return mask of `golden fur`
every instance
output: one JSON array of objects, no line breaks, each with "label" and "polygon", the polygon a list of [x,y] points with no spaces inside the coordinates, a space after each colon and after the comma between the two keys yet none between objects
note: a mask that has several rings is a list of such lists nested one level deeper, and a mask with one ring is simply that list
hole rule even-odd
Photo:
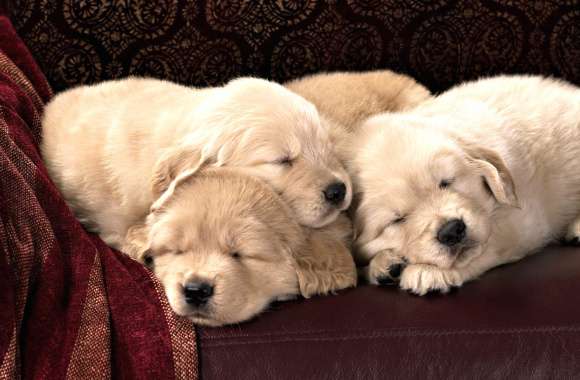
[{"label": "golden fur", "polygon": [[430,92],[411,77],[388,70],[376,70],[361,72],[335,72],[316,74],[297,79],[286,83],[286,87],[314,104],[322,115],[332,123],[336,123],[348,132],[354,132],[360,123],[370,116],[384,112],[392,112],[406,110],[412,108],[431,97]]},{"label": "golden fur", "polygon": [[[50,174],[79,218],[88,226],[97,231],[106,243],[119,248],[129,227],[142,220],[173,176],[185,170],[195,171],[208,166],[226,166],[237,167],[268,182],[290,206],[301,224],[312,227],[322,227],[334,221],[342,210],[349,206],[352,192],[349,177],[334,153],[326,126],[321,125],[317,111],[313,105],[280,85],[256,78],[239,78],[219,88],[195,89],[155,79],[129,78],[88,86],[82,86],[59,94],[47,105],[43,119],[43,139],[41,148]],[[340,205],[326,202],[323,192],[329,185],[340,181],[346,185],[346,195]]]},{"label": "golden fur", "polygon": [[[351,222],[339,212],[349,206],[351,195],[350,179],[334,154],[326,127],[321,125],[315,108],[307,101],[274,83],[252,78],[235,79],[224,87],[200,90],[151,79],[130,78],[70,90],[59,95],[47,106],[44,114],[42,151],[50,174],[81,221],[98,232],[107,243],[144,263],[153,262],[153,269],[165,287],[172,309],[200,324],[219,325],[243,321],[257,314],[272,301],[299,294],[308,297],[355,285],[356,273],[350,252]],[[185,284],[201,278],[216,289],[210,301],[203,307],[185,302]],[[347,191],[344,201],[338,205],[325,204],[321,191],[336,180],[345,183]]]},{"label": "golden fur", "polygon": [[[552,240],[567,235],[570,240],[579,236],[580,186],[580,89],[569,84],[546,78],[521,76],[503,76],[460,85],[408,112],[378,115],[367,120],[361,128],[350,167],[356,189],[354,205],[357,236],[355,247],[357,261],[366,264],[365,273],[371,283],[380,283],[383,279],[396,280],[402,288],[421,295],[433,290],[444,291],[477,277],[492,267],[517,260],[536,251]],[[438,234],[449,220],[460,220],[465,223],[464,238],[459,243],[443,244]],[[398,279],[399,271],[390,269],[401,265],[406,266]]]},{"label": "golden fur", "polygon": [[[170,194],[147,217],[145,222],[130,228],[122,250],[141,262],[147,261],[164,286],[171,306],[177,314],[191,318],[195,323],[214,326],[244,321],[256,315],[275,299],[284,299],[300,294],[306,297],[316,294],[323,294],[356,285],[356,271],[350,251],[351,225],[343,214],[333,223],[321,229],[311,229],[300,226],[294,219],[292,211],[271,188],[260,180],[242,173],[238,169],[218,168],[195,173],[182,174]],[[207,281],[215,287],[214,294],[206,306],[197,307],[186,302],[183,290],[188,281]]]}]

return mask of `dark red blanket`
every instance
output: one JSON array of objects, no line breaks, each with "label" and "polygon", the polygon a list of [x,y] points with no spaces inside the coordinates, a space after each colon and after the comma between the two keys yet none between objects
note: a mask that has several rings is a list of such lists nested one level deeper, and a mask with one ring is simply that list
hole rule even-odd
[{"label": "dark red blanket", "polygon": [[198,374],[195,330],[189,321],[176,317],[171,311],[160,284],[141,265],[110,249],[96,237],[87,233],[73,216],[48,176],[42,162],[38,146],[41,135],[40,117],[43,105],[51,97],[51,91],[45,79],[6,17],[0,18],[0,378],[34,378],[47,379],[74,378],[181,378],[196,379]]}]

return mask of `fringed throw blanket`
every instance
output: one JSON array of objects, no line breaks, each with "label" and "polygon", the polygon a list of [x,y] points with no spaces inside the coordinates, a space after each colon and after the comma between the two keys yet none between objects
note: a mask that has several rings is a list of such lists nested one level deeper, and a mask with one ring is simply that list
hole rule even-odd
[{"label": "fringed throw blanket", "polygon": [[51,90],[31,56],[15,33],[9,20],[1,15],[0,23],[0,379],[32,378],[37,379],[81,378],[94,380],[103,378],[196,379],[198,375],[196,337],[194,328],[189,321],[175,316],[170,309],[160,284],[139,264],[109,248],[95,236],[87,233],[74,217],[48,176],[43,164],[38,145],[41,135],[40,119],[43,105],[51,97]]}]

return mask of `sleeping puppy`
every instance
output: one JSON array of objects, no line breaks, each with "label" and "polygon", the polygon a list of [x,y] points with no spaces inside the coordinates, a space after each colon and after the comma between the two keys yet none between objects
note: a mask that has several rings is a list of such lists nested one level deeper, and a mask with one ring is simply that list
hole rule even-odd
[{"label": "sleeping puppy", "polygon": [[370,118],[362,128],[364,132],[356,144],[352,170],[357,191],[355,203],[355,228],[358,234],[355,246],[357,260],[368,265],[365,271],[371,284],[398,282],[401,288],[422,295],[430,291],[446,291],[478,276],[493,267],[518,260],[536,251],[550,242],[565,235],[570,240],[579,239],[580,226],[580,89],[564,82],[539,77],[517,76],[501,76],[460,85],[406,113],[384,114]]},{"label": "sleeping puppy", "polygon": [[285,83],[286,87],[314,104],[319,111],[321,122],[330,131],[334,145],[334,150],[344,164],[351,160],[352,153],[351,146],[362,122],[370,116],[385,112],[393,112],[411,109],[431,97],[430,91],[410,77],[387,70],[375,70],[362,72],[333,72],[310,75]]},{"label": "sleeping puppy", "polygon": [[285,83],[286,87],[314,104],[322,115],[331,122],[337,124],[348,132],[356,131],[360,123],[369,117],[378,113],[402,111],[412,108],[431,97],[430,91],[407,75],[399,74],[389,70],[374,70],[362,72],[332,72],[310,75]]},{"label": "sleeping puppy", "polygon": [[312,104],[278,84],[255,78],[237,79],[220,88],[195,89],[155,79],[129,78],[69,90],[57,96],[47,105],[43,119],[42,152],[50,174],[81,221],[91,229],[98,232],[104,241],[115,248],[119,248],[129,227],[146,216],[152,203],[157,200],[153,195],[166,174],[189,170],[193,172],[208,166],[226,166],[237,167],[268,182],[290,206],[301,225],[317,228],[327,225],[350,205],[352,191],[349,177],[336,157],[325,125],[321,125],[317,111]]},{"label": "sleeping puppy", "polygon": [[162,184],[159,189],[164,192],[163,201],[147,216],[146,221],[129,229],[122,250],[150,267],[163,284],[171,307],[179,315],[188,317],[198,324],[215,326],[240,322],[251,318],[263,310],[274,300],[285,299],[301,294],[306,297],[316,294],[323,294],[356,285],[356,271],[350,251],[351,228],[349,220],[343,215],[330,225],[317,230],[299,226],[285,202],[265,183],[236,169],[214,168],[195,174],[187,170]]}]

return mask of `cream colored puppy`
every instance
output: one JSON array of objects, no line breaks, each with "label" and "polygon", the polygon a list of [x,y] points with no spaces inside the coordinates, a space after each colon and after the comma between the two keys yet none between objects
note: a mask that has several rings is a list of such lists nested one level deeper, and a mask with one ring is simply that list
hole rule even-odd
[{"label": "cream colored puppy", "polygon": [[165,192],[163,199],[147,217],[145,222],[130,228],[122,250],[150,267],[164,285],[170,305],[177,314],[188,317],[198,324],[214,326],[240,322],[251,318],[267,307],[273,301],[301,294],[308,297],[314,294],[324,294],[356,284],[356,271],[350,251],[351,227],[347,218],[342,215],[330,225],[321,229],[311,229],[300,226],[283,200],[265,183],[236,169],[218,168],[205,170],[200,173],[184,172],[161,184]]},{"label": "cream colored puppy", "polygon": [[79,218],[88,226],[97,231],[107,244],[119,248],[129,227],[145,217],[156,198],[158,183],[165,181],[167,174],[188,170],[195,171],[206,166],[229,166],[243,168],[247,173],[263,179],[278,191],[291,208],[301,224],[312,227],[322,227],[334,221],[340,212],[349,206],[352,192],[349,177],[335,155],[325,126],[321,125],[317,111],[312,104],[276,83],[254,78],[240,78],[218,88],[195,89],[155,79],[129,78],[69,90],[57,96],[47,105],[43,119],[42,151],[50,174]]},{"label": "cream colored puppy", "polygon": [[430,91],[410,77],[387,70],[375,70],[362,72],[333,72],[311,75],[291,81],[285,84],[286,87],[313,103],[321,114],[332,123],[348,132],[356,131],[360,123],[370,116],[384,112],[392,112],[406,110],[414,107],[431,97]]},{"label": "cream colored puppy", "polygon": [[492,267],[517,260],[536,251],[551,241],[565,235],[572,241],[580,235],[580,89],[564,82],[537,77],[503,76],[460,85],[406,113],[384,114],[370,118],[363,127],[364,132],[355,149],[357,153],[352,164],[357,192],[355,229],[359,232],[356,244],[357,260],[369,264],[366,273],[371,283],[398,282],[402,288],[421,295],[433,290],[444,291],[477,277]]}]

